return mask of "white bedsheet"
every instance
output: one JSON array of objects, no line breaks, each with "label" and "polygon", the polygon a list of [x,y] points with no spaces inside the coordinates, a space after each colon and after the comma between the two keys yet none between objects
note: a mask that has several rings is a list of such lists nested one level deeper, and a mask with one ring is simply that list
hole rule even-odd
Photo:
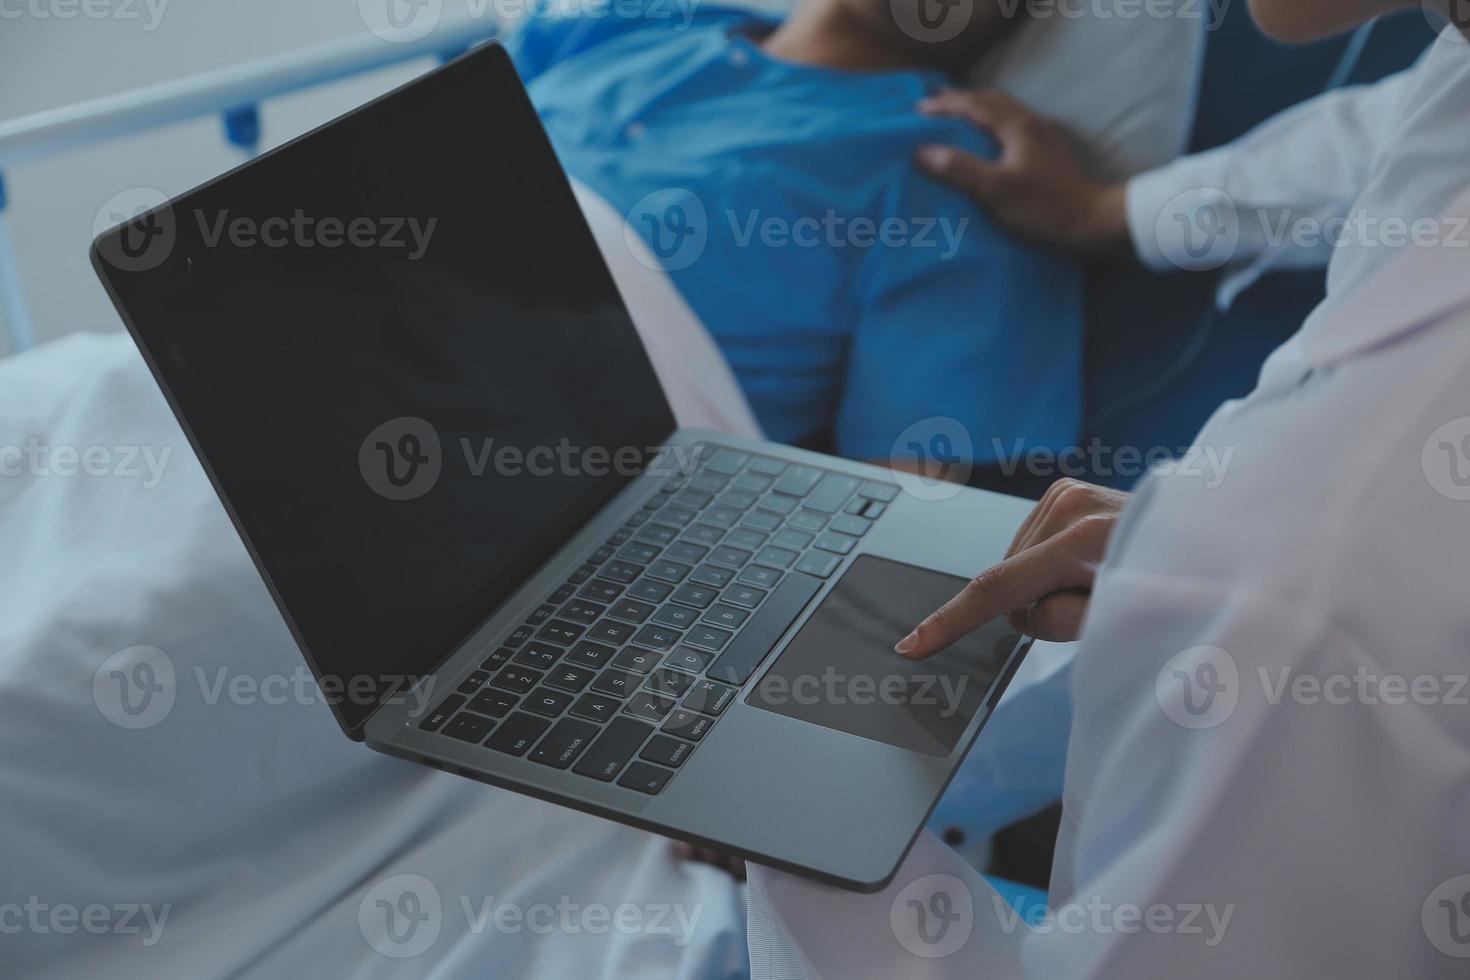
[{"label": "white bedsheet", "polygon": [[[743,893],[723,872],[676,861],[663,839],[379,755],[344,738],[306,678],[304,663],[184,438],[128,337],[75,336],[0,364],[0,538],[8,564],[0,607],[0,975],[34,978],[299,977],[657,978],[742,976],[746,970]],[[710,367],[712,347],[672,289],[626,251],[617,214],[584,201],[625,295],[636,310],[681,422],[754,433],[754,422],[728,375]]]}]

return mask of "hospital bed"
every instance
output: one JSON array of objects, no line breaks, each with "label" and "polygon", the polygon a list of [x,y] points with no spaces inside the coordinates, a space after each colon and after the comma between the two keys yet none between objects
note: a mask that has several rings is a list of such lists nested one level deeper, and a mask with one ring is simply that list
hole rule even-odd
[{"label": "hospital bed", "polygon": [[[33,899],[48,907],[132,909],[136,932],[41,931],[6,949],[7,966],[29,976],[294,975],[700,977],[739,976],[745,959],[743,895],[720,871],[675,862],[661,841],[627,829],[368,753],[342,739],[324,705],[289,696],[273,704],[261,682],[299,677],[301,660],[181,434],[126,337],[79,335],[0,363],[0,446],[105,450],[108,465],[96,474],[64,479],[54,459],[42,472],[0,477],[0,533],[13,569],[0,596],[0,820],[8,835],[0,864],[0,907]],[[1149,446],[1174,437],[1160,417],[1190,430],[1206,408],[1196,371],[1226,389],[1254,371],[1278,320],[1250,323],[1248,304],[1216,323],[1206,341],[1226,351],[1193,352],[1191,323],[1208,304],[1207,282],[1149,280],[1158,317],[1123,316],[1124,276],[1099,268],[1090,293],[1088,394],[1096,411],[1091,430]],[[0,213],[4,168],[95,141],[206,114],[220,114],[226,138],[248,156],[259,145],[259,101],[402,60],[450,56],[495,30],[481,22],[451,23],[418,42],[393,46],[353,42],[0,126]],[[714,346],[669,282],[623,248],[605,248],[682,423],[750,433],[756,424]],[[566,900],[587,906],[660,905],[698,918],[680,935],[558,929],[554,943],[529,926],[498,930],[474,914],[498,902],[526,911]],[[1211,37],[1194,145],[1225,139],[1246,124],[1238,99],[1224,99],[1234,44],[1252,52],[1251,71],[1269,60],[1233,5],[1226,29]],[[143,702],[124,703],[107,661],[114,653],[141,646],[156,649],[153,689],[169,674],[170,707],[150,725]],[[12,349],[26,349],[32,335],[0,223],[0,295]],[[434,937],[412,954],[383,940],[378,918],[388,911],[422,914],[433,907]],[[578,194],[600,242],[623,244],[621,217],[583,189]],[[1377,33],[1357,60],[1357,73],[1388,70],[1404,52],[1379,53]],[[1145,398],[1119,402],[1151,377],[1169,379]],[[153,945],[142,907],[167,916]],[[237,674],[258,690],[219,698]],[[1305,281],[1291,295],[1304,302],[1313,284]],[[1320,64],[1342,62],[1329,45]]]}]

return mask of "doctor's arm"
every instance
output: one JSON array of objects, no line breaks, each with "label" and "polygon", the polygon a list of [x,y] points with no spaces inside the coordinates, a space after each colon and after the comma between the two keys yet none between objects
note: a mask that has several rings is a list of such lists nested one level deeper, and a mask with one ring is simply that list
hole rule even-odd
[{"label": "doctor's arm", "polygon": [[[1414,78],[1414,67],[1375,83],[1327,92],[1275,116],[1226,146],[1186,157],[1120,184],[1106,184],[1086,176],[1069,133],[1005,94],[994,90],[942,92],[919,105],[925,114],[961,118],[994,134],[1003,149],[998,160],[988,161],[951,146],[924,146],[916,154],[920,168],[966,192],[998,221],[1023,237],[1083,254],[1131,253],[1146,265],[1161,270],[1180,267],[1189,235],[1224,230],[1218,222],[1236,222],[1240,238],[1228,258],[1241,265],[1269,253],[1272,261],[1301,266],[1324,264],[1331,249],[1322,234],[1295,241],[1289,231],[1306,220],[1319,224],[1342,219],[1367,182],[1384,130]],[[1210,208],[1216,225],[1201,227],[1201,207]]]}]

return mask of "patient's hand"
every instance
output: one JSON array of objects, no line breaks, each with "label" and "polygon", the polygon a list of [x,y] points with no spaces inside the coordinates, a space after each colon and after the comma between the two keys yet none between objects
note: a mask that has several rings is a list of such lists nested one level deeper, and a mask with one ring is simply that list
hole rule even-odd
[{"label": "patient's hand", "polygon": [[1004,561],[978,574],[959,594],[934,613],[898,644],[897,651],[914,660],[936,653],[995,617],[1007,614],[1013,628],[1042,640],[1072,640],[1079,634],[1096,571],[1118,517],[1130,497],[1126,493],[1068,479],[1053,483],[1017,532]]},{"label": "patient's hand", "polygon": [[1039,116],[1007,94],[993,90],[965,91],[945,90],[918,104],[924,114],[964,119],[992,133],[1000,145],[1000,159],[992,162],[955,147],[930,145],[919,148],[916,159],[923,169],[970,195],[1004,226],[1030,240],[1083,253],[1130,252],[1122,184],[1111,185],[1091,179],[1083,169],[1070,134],[1057,123]]}]

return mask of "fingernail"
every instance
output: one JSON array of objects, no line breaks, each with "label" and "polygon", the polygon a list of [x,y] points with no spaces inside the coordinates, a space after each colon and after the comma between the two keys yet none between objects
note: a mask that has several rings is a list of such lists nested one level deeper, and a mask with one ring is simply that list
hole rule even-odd
[{"label": "fingernail", "polygon": [[917,629],[909,634],[895,645],[896,652],[906,655],[918,647],[919,637]]},{"label": "fingernail", "polygon": [[945,148],[936,146],[922,146],[917,151],[917,158],[921,165],[935,171],[942,171],[948,163],[949,153]]}]

